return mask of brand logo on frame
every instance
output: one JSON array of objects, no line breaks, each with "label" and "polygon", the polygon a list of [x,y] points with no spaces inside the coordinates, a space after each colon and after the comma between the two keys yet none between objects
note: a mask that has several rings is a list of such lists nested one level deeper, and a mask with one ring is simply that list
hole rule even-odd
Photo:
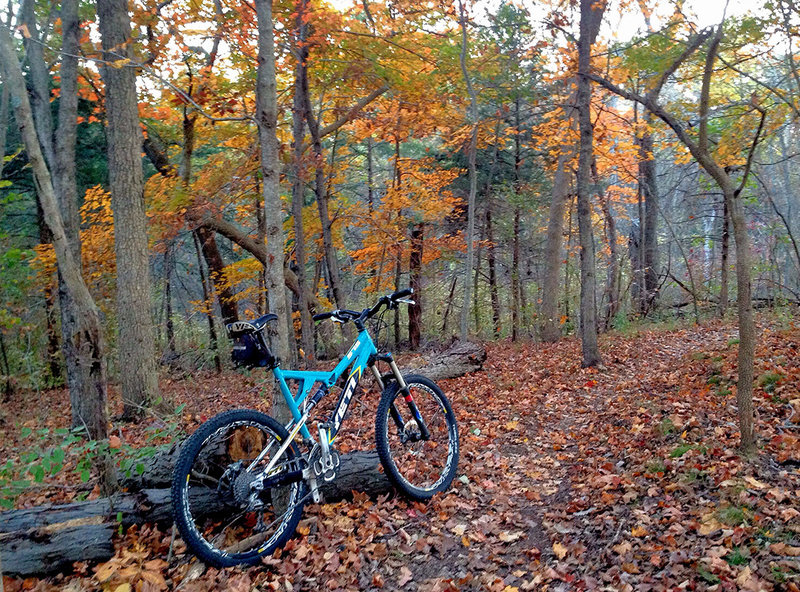
[{"label": "brand logo on frame", "polygon": [[349,361],[353,356],[355,352],[356,352],[360,345],[360,340],[356,340],[356,341],[353,346],[350,350],[346,355],[346,357]]},{"label": "brand logo on frame", "polygon": [[336,411],[334,419],[334,433],[337,432],[340,426],[353,395],[356,386],[361,374],[361,368],[358,366],[350,376],[347,383],[340,403]]}]

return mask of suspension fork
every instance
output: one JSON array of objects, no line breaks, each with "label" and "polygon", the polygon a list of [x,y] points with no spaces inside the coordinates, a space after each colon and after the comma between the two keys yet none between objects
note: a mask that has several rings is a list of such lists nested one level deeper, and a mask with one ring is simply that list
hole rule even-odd
[{"label": "suspension fork", "polygon": [[[389,413],[401,434],[405,429],[405,423],[400,414],[394,402],[392,402],[389,409]],[[382,393],[385,388],[385,384],[376,364],[373,363],[369,366],[377,383]]]},{"label": "suspension fork", "polygon": [[[430,440],[430,433],[424,420],[396,363],[390,353],[378,355],[378,359],[385,361],[389,364],[393,375],[399,386],[399,394],[402,394],[411,413],[419,428],[422,440]],[[399,430],[403,430],[405,426],[399,411],[393,401],[390,407],[390,414],[397,425]],[[384,385],[376,366],[373,364],[371,368],[382,390]]]}]

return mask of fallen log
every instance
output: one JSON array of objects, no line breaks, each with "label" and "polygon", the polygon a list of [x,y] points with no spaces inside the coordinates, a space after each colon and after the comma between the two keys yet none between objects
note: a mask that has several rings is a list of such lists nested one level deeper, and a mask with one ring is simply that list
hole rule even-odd
[{"label": "fallen log", "polygon": [[412,364],[410,368],[402,367],[403,373],[420,374],[429,378],[434,381],[459,377],[482,369],[487,356],[485,348],[481,344],[465,341],[454,341],[446,350],[426,355],[419,364]]},{"label": "fallen log", "polygon": [[[49,574],[69,569],[74,561],[105,561],[114,555],[113,535],[121,527],[125,528],[134,524],[154,523],[166,526],[172,524],[172,509],[169,485],[172,476],[164,483],[159,483],[160,487],[120,493],[111,497],[62,505],[46,506],[0,513],[0,552],[3,572],[23,576]],[[324,501],[330,503],[348,498],[354,490],[376,497],[393,491],[391,485],[385,475],[379,469],[379,461],[376,452],[353,452],[342,456],[336,481],[320,483]],[[192,493],[192,507],[208,514],[226,510],[219,507],[218,498],[208,488]]]}]

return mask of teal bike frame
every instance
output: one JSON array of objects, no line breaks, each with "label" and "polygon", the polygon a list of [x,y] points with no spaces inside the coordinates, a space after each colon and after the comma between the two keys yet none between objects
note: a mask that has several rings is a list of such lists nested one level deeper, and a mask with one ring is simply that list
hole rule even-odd
[{"label": "teal bike frame", "polygon": [[[363,329],[358,335],[356,340],[336,367],[331,372],[284,370],[277,365],[271,369],[293,417],[293,422],[286,428],[291,432],[293,427],[303,420],[304,414],[301,407],[307,400],[315,384],[319,384],[326,390],[333,386],[346,371],[350,369],[348,377],[328,426],[328,442],[332,442],[336,437],[351,401],[356,387],[366,366],[374,366],[374,359],[377,354],[377,350],[367,330]],[[304,422],[298,429],[305,440],[313,440],[306,424]],[[286,380],[298,381],[298,387],[296,396],[291,391]]]}]

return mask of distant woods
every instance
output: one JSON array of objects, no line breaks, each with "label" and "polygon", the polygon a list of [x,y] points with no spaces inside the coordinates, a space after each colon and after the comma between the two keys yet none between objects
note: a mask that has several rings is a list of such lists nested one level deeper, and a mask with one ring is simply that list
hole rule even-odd
[{"label": "distant woods", "polygon": [[2,13],[0,236],[0,385],[4,397],[63,384],[71,391],[73,423],[103,438],[108,379],[120,384],[125,417],[136,421],[161,401],[157,372],[220,371],[227,362],[226,323],[272,311],[281,317],[272,344],[286,364],[309,364],[337,353],[348,334],[310,320],[315,311],[365,305],[379,294],[413,285],[416,305],[384,317],[379,339],[386,347],[418,349],[450,338],[554,341],[572,333],[581,338],[583,366],[603,365],[602,334],[642,319],[702,319],[736,312],[740,327],[738,400],[744,449],[754,443],[751,402],[756,308],[800,302],[798,163],[798,11],[782,0],[751,14],[727,14],[708,29],[670,2],[639,2],[626,18],[639,24],[628,39],[611,39],[610,24],[619,20],[617,5],[585,0],[571,8],[552,2],[544,20],[509,2],[487,9],[466,0],[427,7],[405,2],[359,2],[346,11],[316,0],[244,3],[215,0],[149,3],[106,0],[53,4],[26,0]]}]

